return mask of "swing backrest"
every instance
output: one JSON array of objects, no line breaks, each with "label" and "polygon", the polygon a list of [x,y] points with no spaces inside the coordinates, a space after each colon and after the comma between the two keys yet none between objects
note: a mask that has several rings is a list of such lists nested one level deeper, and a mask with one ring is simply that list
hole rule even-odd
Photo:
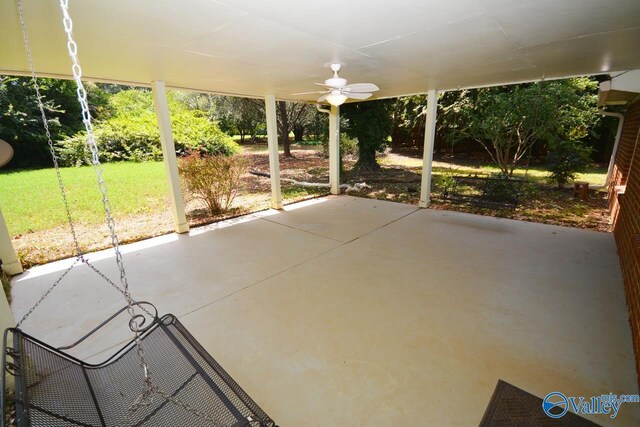
[{"label": "swing backrest", "polygon": [[[128,414],[128,408],[140,393],[144,377],[133,340],[100,364],[87,363],[53,347],[13,327],[6,335],[7,344],[12,343],[9,348],[8,372],[15,374],[15,387],[16,421],[19,426],[39,425],[54,426],[114,426],[129,425],[210,427],[212,423],[156,395],[151,405],[141,407],[133,414]],[[153,323],[142,336],[149,365],[154,367],[154,381],[161,388],[181,400],[190,402],[193,407],[223,425],[230,426],[249,418],[256,421],[250,425],[272,426],[276,425],[202,347],[173,315],[166,315]]]}]

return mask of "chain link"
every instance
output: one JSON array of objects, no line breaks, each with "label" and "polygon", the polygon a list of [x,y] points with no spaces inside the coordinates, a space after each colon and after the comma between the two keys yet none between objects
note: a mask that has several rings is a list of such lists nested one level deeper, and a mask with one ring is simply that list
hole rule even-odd
[{"label": "chain link", "polygon": [[[68,0],[60,0],[64,29],[67,36],[67,47],[72,63],[72,73],[77,86],[76,94],[82,110],[82,117],[87,136],[87,144],[90,150],[92,162],[97,176],[98,186],[102,196],[102,202],[120,276],[121,287],[115,283],[86,259],[79,244],[59,166],[58,159],[52,140],[43,100],[37,80],[24,19],[22,0],[17,0],[19,17],[28,61],[49,149],[52,157],[68,223],[72,236],[76,254],[76,260],[61,275],[22,318],[17,324],[18,328],[62,281],[75,266],[80,262],[85,264],[118,291],[122,294],[127,303],[127,309],[134,331],[136,352],[144,373],[144,383],[142,392],[130,406],[125,424],[128,424],[130,418],[140,407],[147,406],[152,403],[154,394],[208,422],[215,427],[224,427],[223,424],[187,403],[167,393],[154,384],[143,348],[136,315],[134,309],[134,302],[130,295],[128,281],[111,211],[111,205],[107,195],[107,187],[103,177],[103,169],[99,159],[99,153],[93,128],[86,90],[82,81],[82,70],[77,57],[78,48],[72,34],[73,22],[68,11]],[[141,305],[142,310],[149,315],[155,317]]]},{"label": "chain link", "polygon": [[115,253],[116,263],[120,273],[120,281],[123,287],[123,294],[127,303],[127,311],[131,320],[129,324],[133,325],[135,346],[145,378],[143,388],[140,397],[135,401],[145,403],[149,401],[148,397],[152,391],[152,377],[142,345],[138,324],[131,298],[123,260],[115,227],[115,222],[111,213],[111,205],[107,193],[107,187],[103,177],[104,171],[99,159],[99,153],[96,141],[87,99],[87,93],[82,78],[82,70],[77,57],[78,49],[72,33],[73,23],[68,11],[68,0],[60,0],[60,6],[63,16],[63,24],[67,39],[67,49],[72,62],[72,72],[77,88],[76,94],[81,107],[83,123],[86,131],[86,142],[91,153],[94,170],[97,176],[98,187],[102,197],[102,202],[113,248]]},{"label": "chain link", "polygon": [[53,284],[30,309],[21,319],[16,325],[18,329],[21,325],[33,312],[48,296],[53,290],[66,276],[73,268],[76,265],[77,261],[69,266]]},{"label": "chain link", "polygon": [[[72,34],[73,22],[68,11],[68,0],[60,0],[60,5],[63,15],[63,23],[67,39],[67,46],[70,57],[73,63],[72,68],[73,77],[77,85],[77,95],[82,111],[82,116],[87,136],[87,144],[91,152],[93,165],[97,176],[98,186],[102,196],[102,201],[119,271],[122,288],[107,279],[108,282],[121,291],[127,302],[128,306],[127,310],[131,318],[131,322],[134,327],[136,352],[140,360],[140,364],[144,371],[144,386],[142,392],[129,408],[129,416],[141,407],[149,405],[153,399],[152,394],[154,393],[200,418],[210,421],[215,427],[225,427],[219,422],[183,401],[168,394],[155,385],[148,365],[142,344],[132,300],[129,293],[129,285],[127,279],[114,221],[111,214],[111,205],[107,196],[107,187],[103,177],[103,169],[99,159],[99,153],[93,129],[90,112],[87,100],[87,93],[82,80],[82,70],[77,57],[78,48]],[[101,276],[106,277],[94,268]]]},{"label": "chain link", "polygon": [[69,55],[73,62],[72,69],[73,76],[77,86],[77,97],[81,107],[83,121],[87,135],[87,144],[90,150],[93,164],[97,177],[98,186],[102,196],[102,202],[105,213],[106,221],[110,234],[111,242],[115,253],[116,261],[120,274],[120,280],[126,293],[129,287],[125,271],[122,255],[120,250],[118,237],[115,230],[115,222],[111,213],[111,205],[107,195],[107,187],[103,177],[104,171],[99,159],[99,152],[96,141],[91,119],[91,115],[87,99],[87,93],[82,80],[82,70],[78,60],[77,54],[78,48],[72,34],[73,23],[68,12],[68,0],[60,0],[60,4],[63,15],[63,23],[65,31],[67,35],[67,46]]},{"label": "chain link", "polygon": [[45,111],[43,99],[35,72],[24,16],[22,0],[17,0],[18,12],[26,54],[33,84],[35,91],[38,107],[45,132],[48,146],[52,159],[62,200],[74,246],[76,260],[51,286],[31,308],[17,324],[17,328],[25,321],[62,280],[79,261],[83,262],[111,284],[115,288],[122,293],[121,289],[101,272],[84,258],[84,252],[81,248],[77,236],[65,187],[62,178],[57,154],[52,139],[48,122]]},{"label": "chain link", "polygon": [[58,158],[53,144],[48,122],[45,112],[43,100],[33,64],[32,56],[28,39],[25,21],[23,14],[22,0],[18,0],[18,11],[26,53],[33,83],[35,90],[37,101],[47,140],[48,147],[52,157],[59,187],[63,202],[65,211],[75,247],[76,255],[80,255],[84,252],[80,248],[73,221],[64,185],[62,179],[58,162]]}]

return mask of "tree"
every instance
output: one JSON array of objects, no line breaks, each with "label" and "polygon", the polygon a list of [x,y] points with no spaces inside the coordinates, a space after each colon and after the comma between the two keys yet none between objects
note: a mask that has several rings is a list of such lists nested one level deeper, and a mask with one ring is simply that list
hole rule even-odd
[{"label": "tree", "polygon": [[379,170],[380,168],[376,160],[376,152],[382,152],[386,146],[389,137],[391,133],[392,123],[390,112],[392,105],[390,101],[386,100],[372,101],[346,104],[342,108],[343,115],[347,121],[345,128],[345,132],[350,136],[357,139],[358,143],[358,158],[354,170],[360,172],[366,172]]},{"label": "tree", "polygon": [[474,139],[481,144],[505,176],[512,177],[516,167],[531,150],[536,143],[551,144],[560,140],[576,141],[587,136],[589,127],[597,121],[596,98],[597,82],[588,78],[569,79],[464,91],[459,92],[458,99],[451,104],[449,109],[452,113],[459,114],[462,124],[461,133]]},{"label": "tree", "polygon": [[[110,105],[113,110],[112,116],[105,120],[95,121],[94,130],[102,161],[135,161],[156,160],[162,157],[159,132],[151,94],[148,90],[132,89],[118,92],[110,97]],[[172,132],[176,151],[182,154],[189,152],[217,155],[231,155],[238,151],[238,146],[230,137],[219,129],[217,125],[207,118],[206,112],[191,108],[177,92],[168,92],[168,104],[172,122]],[[66,165],[75,165],[85,163],[89,157],[87,152],[85,131],[81,131],[63,141],[59,150],[61,159]]]},{"label": "tree", "polygon": [[[301,141],[307,126],[313,121],[312,108],[309,104],[285,101],[276,101],[277,123],[279,144],[282,144],[285,157],[294,157],[291,152],[291,145],[289,137],[289,133],[293,130],[298,130],[298,136],[293,138],[297,141]],[[264,114],[265,108],[264,103],[260,100],[251,100],[257,108],[259,108]]]},{"label": "tree", "polygon": [[425,127],[426,99],[425,95],[415,95],[397,98],[393,104],[391,111],[393,125],[392,130],[392,143],[394,147],[407,143],[416,146],[421,146],[423,139]]},{"label": "tree", "polygon": [[[12,144],[15,154],[8,167],[39,167],[51,165],[51,158],[33,84],[31,78],[13,77],[0,77],[0,138]],[[68,136],[76,133],[84,127],[77,98],[74,81],[51,79],[38,79],[50,132],[54,144]],[[86,86],[92,115],[96,118],[108,117],[110,113],[106,94],[99,85],[88,83]]]},{"label": "tree", "polygon": [[546,162],[550,171],[549,181],[558,183],[558,188],[563,188],[566,183],[576,178],[578,173],[586,171],[590,163],[591,147],[588,147],[579,141],[561,140],[551,144],[550,150],[546,158]]},{"label": "tree", "polygon": [[219,122],[221,129],[230,133],[237,133],[240,137],[240,141],[244,142],[247,136],[255,141],[258,131],[266,122],[265,118],[264,109],[259,108],[255,100],[247,98],[224,96],[215,96],[214,101],[215,113],[215,117]]},{"label": "tree", "polygon": [[[279,140],[283,147],[285,157],[294,157],[291,153],[290,146],[289,134],[293,129],[295,141],[302,141],[305,127],[308,125],[310,117],[308,113],[312,110],[309,104],[285,101],[277,101],[278,123],[278,130]],[[298,134],[295,133],[297,129]]]}]

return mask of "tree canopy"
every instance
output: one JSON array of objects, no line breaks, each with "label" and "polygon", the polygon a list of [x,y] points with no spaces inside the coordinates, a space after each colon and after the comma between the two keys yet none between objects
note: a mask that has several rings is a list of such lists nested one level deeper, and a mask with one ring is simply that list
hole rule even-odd
[{"label": "tree canopy", "polygon": [[[10,166],[15,167],[50,166],[51,158],[37,102],[35,90],[31,78],[0,76],[0,139],[4,139],[13,147],[15,154]],[[43,78],[38,81],[53,142],[58,141],[81,130],[83,125],[74,82],[65,80]],[[89,104],[95,117],[103,117],[109,114],[107,95],[101,88],[89,82],[86,86],[88,92]]]},{"label": "tree canopy", "polygon": [[[135,89],[129,89],[112,95],[109,99],[109,103],[114,113],[105,120],[96,122],[94,129],[98,145],[101,149],[102,161],[133,161],[156,160],[162,158],[159,132],[150,91]],[[172,124],[172,131],[177,153],[192,151],[210,154],[222,154],[229,155],[238,151],[238,145],[214,123],[208,119],[204,111],[192,109],[179,100],[179,96],[174,92],[168,92],[168,101]],[[89,158],[85,144],[85,133],[82,131],[63,140],[60,151],[63,162],[68,165],[84,163]]]},{"label": "tree canopy", "polygon": [[379,169],[376,159],[376,153],[383,151],[387,144],[389,136],[391,135],[392,124],[390,112],[392,106],[391,101],[385,100],[374,101],[346,104],[340,109],[346,120],[345,127],[345,131],[350,137],[357,138],[358,150],[358,159],[355,166],[355,170],[365,172]]},{"label": "tree canopy", "polygon": [[593,90],[597,87],[595,82],[587,78],[577,78],[565,80],[546,81],[527,84],[487,88],[460,92],[458,99],[448,106],[449,111],[459,115],[463,126],[460,131],[480,143],[505,176],[512,176],[515,168],[530,151],[535,143],[551,144],[560,140],[577,141],[587,136],[588,129],[596,119],[596,99]]}]

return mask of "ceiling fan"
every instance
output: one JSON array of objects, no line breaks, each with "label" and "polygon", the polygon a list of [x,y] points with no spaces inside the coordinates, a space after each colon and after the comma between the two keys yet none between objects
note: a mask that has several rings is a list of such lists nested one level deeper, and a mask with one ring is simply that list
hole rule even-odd
[{"label": "ceiling fan", "polygon": [[378,91],[380,87],[371,83],[361,83],[347,84],[347,80],[338,76],[342,64],[335,63],[330,66],[333,73],[333,77],[326,80],[322,83],[316,83],[314,84],[326,87],[327,89],[323,91],[316,91],[297,93],[292,95],[323,94],[316,101],[320,103],[325,101],[332,105],[337,106],[341,105],[348,99],[365,100],[372,96],[372,92]]}]

